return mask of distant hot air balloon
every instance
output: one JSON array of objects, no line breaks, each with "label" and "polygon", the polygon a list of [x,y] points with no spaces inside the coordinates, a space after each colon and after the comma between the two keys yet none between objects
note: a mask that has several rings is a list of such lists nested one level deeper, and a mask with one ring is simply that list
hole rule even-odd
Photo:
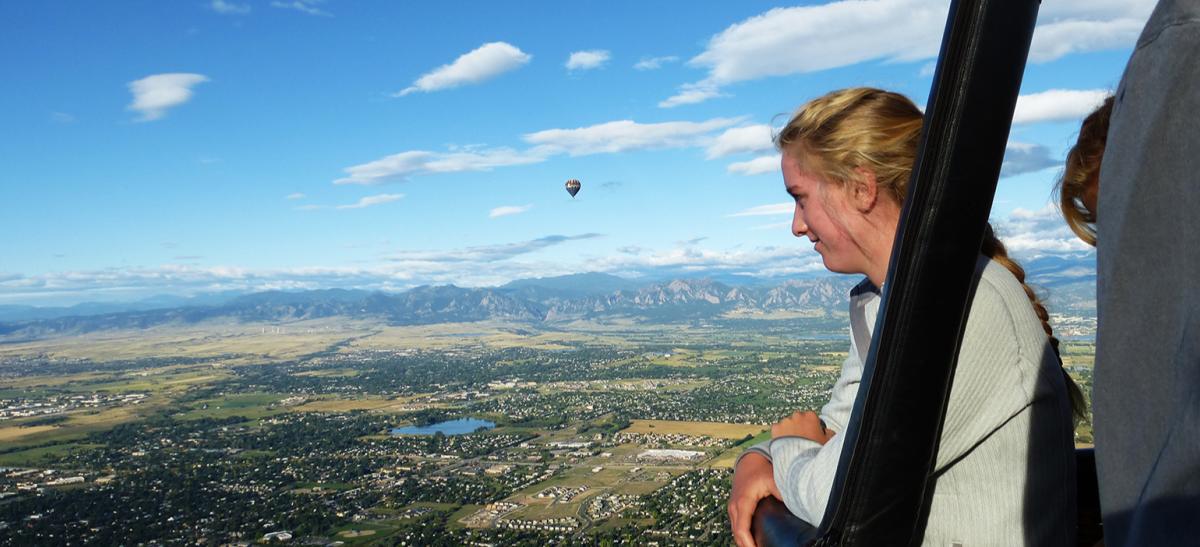
[{"label": "distant hot air balloon", "polygon": [[574,198],[581,188],[581,184],[579,180],[574,179],[570,179],[565,182],[565,187],[568,193]]}]

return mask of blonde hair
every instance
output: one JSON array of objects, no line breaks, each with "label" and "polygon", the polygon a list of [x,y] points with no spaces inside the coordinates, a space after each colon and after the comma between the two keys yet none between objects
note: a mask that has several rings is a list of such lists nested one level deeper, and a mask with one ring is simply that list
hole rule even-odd
[{"label": "blonde hair", "polygon": [[[880,191],[892,197],[897,204],[903,204],[908,192],[908,183],[917,152],[924,115],[912,101],[900,94],[872,88],[860,87],[834,91],[804,104],[776,136],[776,145],[782,153],[791,155],[804,166],[805,171],[821,179],[843,187],[857,176],[856,169],[868,169],[874,173]],[[1025,282],[1025,272],[1019,264],[1008,256],[1006,249],[988,225],[981,252],[1010,271],[1022,286],[1057,356],[1059,341],[1054,337],[1047,310],[1033,290]],[[1063,373],[1066,380],[1074,414],[1081,418],[1085,416],[1085,402],[1082,392],[1064,369]]]},{"label": "blonde hair", "polygon": [[1076,142],[1068,152],[1063,173],[1057,184],[1060,196],[1060,209],[1068,225],[1077,236],[1091,246],[1096,246],[1096,211],[1089,211],[1082,198],[1091,186],[1098,183],[1101,160],[1105,150],[1110,117],[1115,97],[1110,96],[1083,120]]}]

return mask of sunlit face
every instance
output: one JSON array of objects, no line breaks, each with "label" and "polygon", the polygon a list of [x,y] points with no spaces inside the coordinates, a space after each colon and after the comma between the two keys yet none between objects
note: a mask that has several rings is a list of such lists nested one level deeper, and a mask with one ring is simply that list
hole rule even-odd
[{"label": "sunlit face", "polygon": [[803,171],[798,161],[786,152],[782,157],[781,164],[786,190],[794,198],[795,204],[792,226],[792,233],[798,237],[806,237],[814,244],[814,248],[822,257],[824,265],[830,271],[840,273],[865,273],[865,259],[851,232],[847,229],[845,220],[855,213],[846,192],[835,184],[826,182]]}]

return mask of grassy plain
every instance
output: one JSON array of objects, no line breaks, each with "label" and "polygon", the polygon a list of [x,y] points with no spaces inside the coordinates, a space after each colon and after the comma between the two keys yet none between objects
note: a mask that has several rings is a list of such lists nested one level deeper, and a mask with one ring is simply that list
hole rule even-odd
[{"label": "grassy plain", "polygon": [[708,461],[705,466],[711,468],[732,468],[736,462],[737,458],[743,453],[746,448],[753,445],[771,439],[771,434],[769,430],[765,430],[751,439],[737,444]]},{"label": "grassy plain", "polygon": [[182,392],[193,386],[205,385],[229,378],[231,374],[226,370],[205,365],[169,367],[114,374],[109,377],[107,381],[91,382],[84,382],[63,386],[78,391],[91,392],[95,391],[113,393],[142,392]]},{"label": "grassy plain", "polygon": [[84,450],[104,446],[95,444],[79,443],[66,443],[40,447],[0,454],[0,466],[29,467],[37,466],[54,457],[63,455],[75,450]]},{"label": "grassy plain", "polygon": [[1095,349],[1095,345],[1093,342],[1077,341],[1066,341],[1060,345],[1060,353],[1064,366],[1073,367],[1081,366],[1086,367],[1090,367],[1094,365]]},{"label": "grassy plain", "polygon": [[195,402],[190,404],[188,409],[175,416],[180,419],[189,420],[208,418],[216,419],[239,416],[249,419],[257,419],[276,414],[287,412],[287,408],[275,406],[279,401],[287,397],[287,394],[269,393],[249,393],[224,396]]},{"label": "grassy plain", "polygon": [[0,447],[7,448],[32,447],[80,440],[95,432],[108,430],[117,425],[137,420],[149,413],[163,406],[164,399],[152,400],[141,405],[99,409],[78,410],[66,414],[68,420],[52,425],[37,425],[23,428],[22,424],[31,420],[29,419],[7,421],[5,426],[0,428]]}]

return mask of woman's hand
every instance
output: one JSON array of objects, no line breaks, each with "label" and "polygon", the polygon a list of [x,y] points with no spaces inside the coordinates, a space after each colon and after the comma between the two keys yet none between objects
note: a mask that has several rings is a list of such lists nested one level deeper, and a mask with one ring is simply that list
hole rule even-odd
[{"label": "woman's hand", "polygon": [[814,411],[797,411],[790,416],[773,425],[771,429],[773,439],[788,436],[796,436],[808,439],[824,445],[834,436],[835,432],[826,428],[823,422]]},{"label": "woman's hand", "polygon": [[755,543],[751,531],[752,516],[760,500],[771,495],[782,500],[782,495],[775,484],[771,460],[758,453],[752,452],[742,456],[736,467],[728,506],[728,510],[734,539],[738,547],[754,547]]}]

